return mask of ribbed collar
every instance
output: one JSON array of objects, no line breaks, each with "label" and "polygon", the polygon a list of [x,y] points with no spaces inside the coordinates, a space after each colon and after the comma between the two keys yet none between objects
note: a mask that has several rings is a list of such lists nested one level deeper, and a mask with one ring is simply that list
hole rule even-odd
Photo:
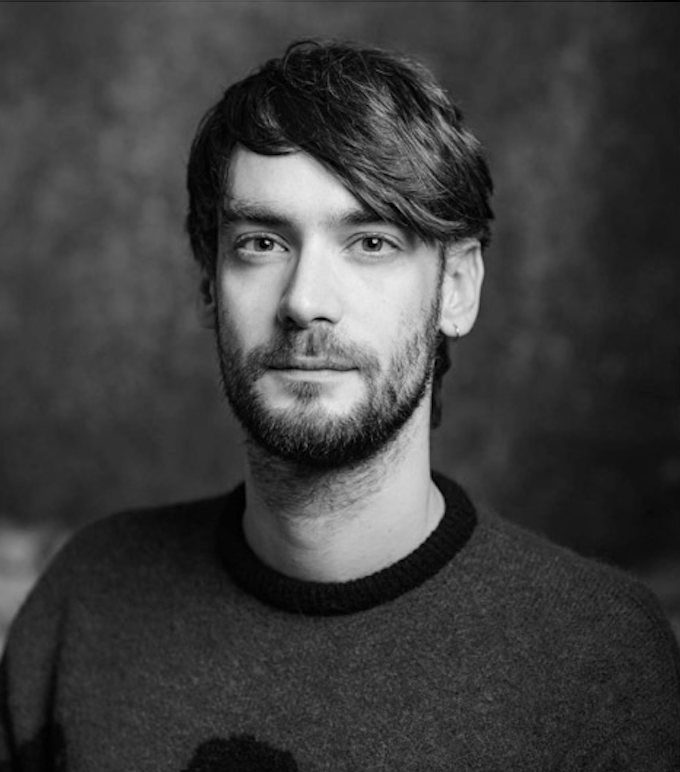
[{"label": "ribbed collar", "polygon": [[311,582],[288,577],[262,563],[247,543],[242,528],[242,518],[245,507],[245,487],[242,483],[228,497],[227,510],[221,520],[218,532],[218,543],[221,556],[230,575],[243,590],[269,605],[291,612],[323,616],[349,614],[369,609],[394,599],[420,585],[433,576],[459,552],[473,533],[477,520],[475,509],[468,497],[459,485],[438,473],[433,473],[433,479],[444,496],[446,504],[445,512],[438,526],[416,550],[397,562],[371,575],[346,582]]}]

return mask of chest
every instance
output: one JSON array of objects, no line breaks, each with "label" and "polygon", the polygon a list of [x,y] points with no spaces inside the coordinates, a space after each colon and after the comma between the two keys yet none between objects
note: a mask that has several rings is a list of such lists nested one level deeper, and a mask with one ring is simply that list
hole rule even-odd
[{"label": "chest", "polygon": [[550,725],[545,720],[553,694],[550,686],[510,651],[490,655],[454,633],[435,636],[404,619],[400,631],[352,622],[344,625],[322,621],[295,625],[223,615],[156,614],[150,610],[116,629],[109,628],[106,617],[85,619],[65,650],[55,697],[54,723],[62,737],[69,770],[185,770],[206,772],[227,770],[388,771],[490,770],[519,769],[551,769]]}]

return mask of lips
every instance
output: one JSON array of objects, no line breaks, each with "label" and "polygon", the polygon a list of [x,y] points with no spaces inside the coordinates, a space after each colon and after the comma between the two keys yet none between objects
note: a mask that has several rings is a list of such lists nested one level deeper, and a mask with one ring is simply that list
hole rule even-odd
[{"label": "lips", "polygon": [[306,357],[287,360],[284,362],[278,362],[272,366],[272,369],[281,370],[295,370],[314,371],[323,370],[346,371],[356,369],[350,362],[336,359]]}]

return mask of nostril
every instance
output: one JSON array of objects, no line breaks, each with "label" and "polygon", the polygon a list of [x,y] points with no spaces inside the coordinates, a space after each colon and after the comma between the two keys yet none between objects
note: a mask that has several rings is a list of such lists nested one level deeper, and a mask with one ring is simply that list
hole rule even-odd
[{"label": "nostril", "polygon": [[329,312],[325,312],[318,308],[306,307],[302,307],[298,305],[281,304],[278,316],[280,322],[287,327],[305,329],[316,323],[324,322],[333,324],[337,322],[339,317]]},{"label": "nostril", "polygon": [[278,312],[279,322],[286,324],[292,324],[300,328],[307,328],[313,323],[321,321],[333,324],[338,322],[341,316],[342,310],[340,299],[336,284],[330,275],[326,275],[325,280],[321,280],[318,275],[309,275],[313,273],[318,274],[319,266],[313,266],[317,271],[310,271],[308,267],[303,271],[299,262],[297,267],[280,301]]}]

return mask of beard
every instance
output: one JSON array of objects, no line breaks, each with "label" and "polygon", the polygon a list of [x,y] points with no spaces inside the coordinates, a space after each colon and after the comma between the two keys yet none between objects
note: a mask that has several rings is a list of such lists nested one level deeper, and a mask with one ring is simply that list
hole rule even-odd
[{"label": "beard", "polygon": [[[394,441],[430,389],[439,337],[438,326],[440,303],[438,295],[419,329],[407,336],[399,336],[402,342],[391,358],[386,368],[382,368],[376,354],[364,347],[339,341],[331,328],[324,325],[307,329],[279,329],[271,341],[245,353],[238,343],[235,329],[226,310],[218,311],[217,342],[220,371],[224,392],[235,415],[249,438],[266,451],[283,460],[319,470],[328,470],[355,466],[378,454]],[[323,384],[310,380],[289,384],[295,403],[292,407],[277,409],[269,407],[257,389],[257,382],[271,367],[284,366],[291,359],[302,357],[325,357],[341,361],[358,372],[365,386],[366,396],[346,415],[334,415],[322,405]]]}]

